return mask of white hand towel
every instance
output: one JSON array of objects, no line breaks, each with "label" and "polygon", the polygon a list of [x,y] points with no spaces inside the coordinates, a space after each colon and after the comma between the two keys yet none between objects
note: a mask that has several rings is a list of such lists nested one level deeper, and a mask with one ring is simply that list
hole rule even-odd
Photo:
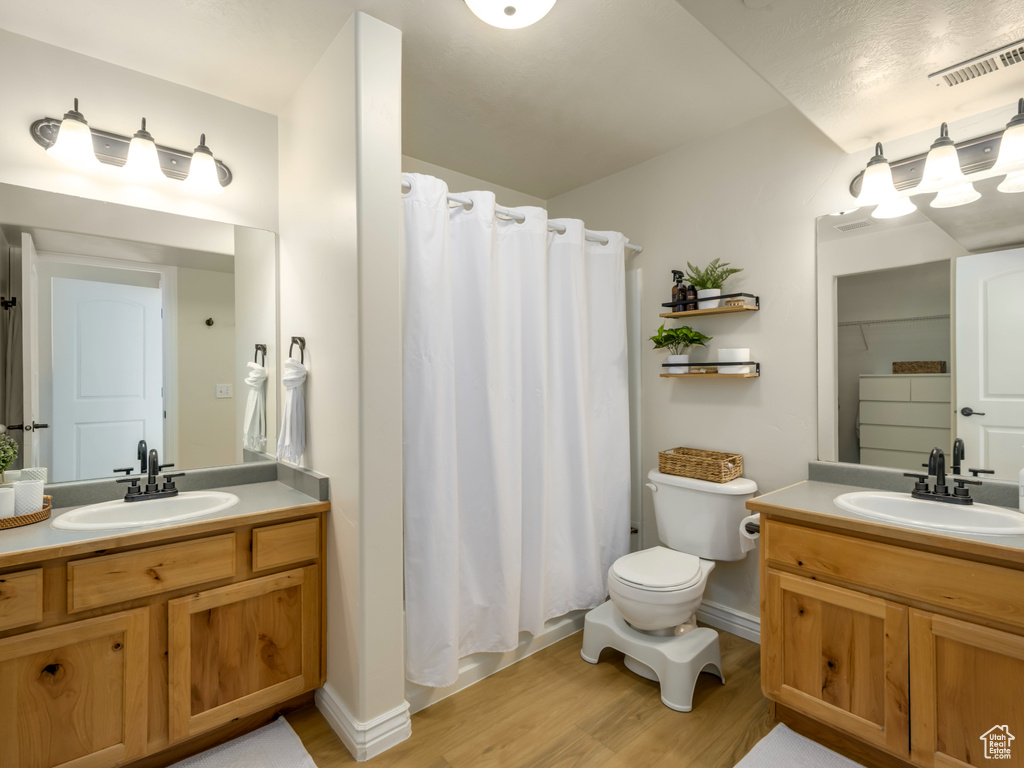
[{"label": "white hand towel", "polygon": [[307,374],[307,368],[299,361],[289,358],[284,361],[282,383],[286,390],[277,453],[277,458],[297,464],[304,450],[305,444],[305,429],[304,384]]},{"label": "white hand towel", "polygon": [[266,384],[268,373],[265,367],[254,362],[248,362],[249,373],[245,380],[245,384],[249,389],[243,423],[243,446],[247,449],[262,452],[266,450]]}]

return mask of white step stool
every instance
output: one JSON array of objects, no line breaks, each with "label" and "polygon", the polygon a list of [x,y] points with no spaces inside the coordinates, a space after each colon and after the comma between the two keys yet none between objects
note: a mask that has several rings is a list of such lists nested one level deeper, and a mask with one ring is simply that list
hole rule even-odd
[{"label": "white step stool", "polygon": [[691,712],[693,692],[698,675],[707,668],[724,683],[717,632],[711,629],[702,627],[690,630],[681,635],[660,636],[645,634],[629,626],[610,600],[586,614],[581,658],[596,665],[603,648],[612,648],[626,654],[626,666],[644,677],[652,678],[629,661],[636,661],[653,672],[660,684],[662,702],[671,709],[682,712]]}]

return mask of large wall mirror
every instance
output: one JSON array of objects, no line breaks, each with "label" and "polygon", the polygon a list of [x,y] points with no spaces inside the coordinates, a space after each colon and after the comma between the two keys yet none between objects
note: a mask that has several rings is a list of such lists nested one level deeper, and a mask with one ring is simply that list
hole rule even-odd
[{"label": "large wall mirror", "polygon": [[934,194],[913,196],[918,211],[898,219],[872,219],[870,208],[821,217],[817,222],[819,459],[919,471],[934,446],[949,452],[957,436],[967,444],[964,467],[992,469],[997,479],[1016,480],[1024,462],[1024,194],[1003,194],[995,189],[1001,177],[976,183],[981,199],[967,205],[941,209],[929,207]]},{"label": "large wall mirror", "polygon": [[[19,457],[13,467],[46,466],[51,483],[110,477],[117,467],[140,472],[139,442],[159,452],[160,462],[184,470],[268,459],[275,448],[277,419],[277,235],[271,232],[70,196],[0,184],[0,381],[0,421],[19,444]],[[266,367],[265,441],[244,438],[251,361]]]}]

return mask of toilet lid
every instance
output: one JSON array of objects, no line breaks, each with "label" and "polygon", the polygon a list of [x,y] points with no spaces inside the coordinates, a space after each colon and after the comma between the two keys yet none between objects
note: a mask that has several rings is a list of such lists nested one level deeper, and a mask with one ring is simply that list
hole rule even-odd
[{"label": "toilet lid", "polygon": [[660,546],[625,555],[617,560],[612,567],[613,574],[623,581],[652,589],[679,589],[687,587],[700,580],[700,559],[693,555],[676,551]]}]

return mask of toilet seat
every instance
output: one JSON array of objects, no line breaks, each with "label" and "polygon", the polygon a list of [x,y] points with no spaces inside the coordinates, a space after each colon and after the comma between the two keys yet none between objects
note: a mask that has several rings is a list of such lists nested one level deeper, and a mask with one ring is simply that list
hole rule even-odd
[{"label": "toilet seat", "polygon": [[686,589],[701,581],[703,577],[700,558],[690,554],[672,550],[662,546],[658,546],[626,555],[614,561],[609,574],[622,584],[641,590],[655,592],[673,592]]}]

